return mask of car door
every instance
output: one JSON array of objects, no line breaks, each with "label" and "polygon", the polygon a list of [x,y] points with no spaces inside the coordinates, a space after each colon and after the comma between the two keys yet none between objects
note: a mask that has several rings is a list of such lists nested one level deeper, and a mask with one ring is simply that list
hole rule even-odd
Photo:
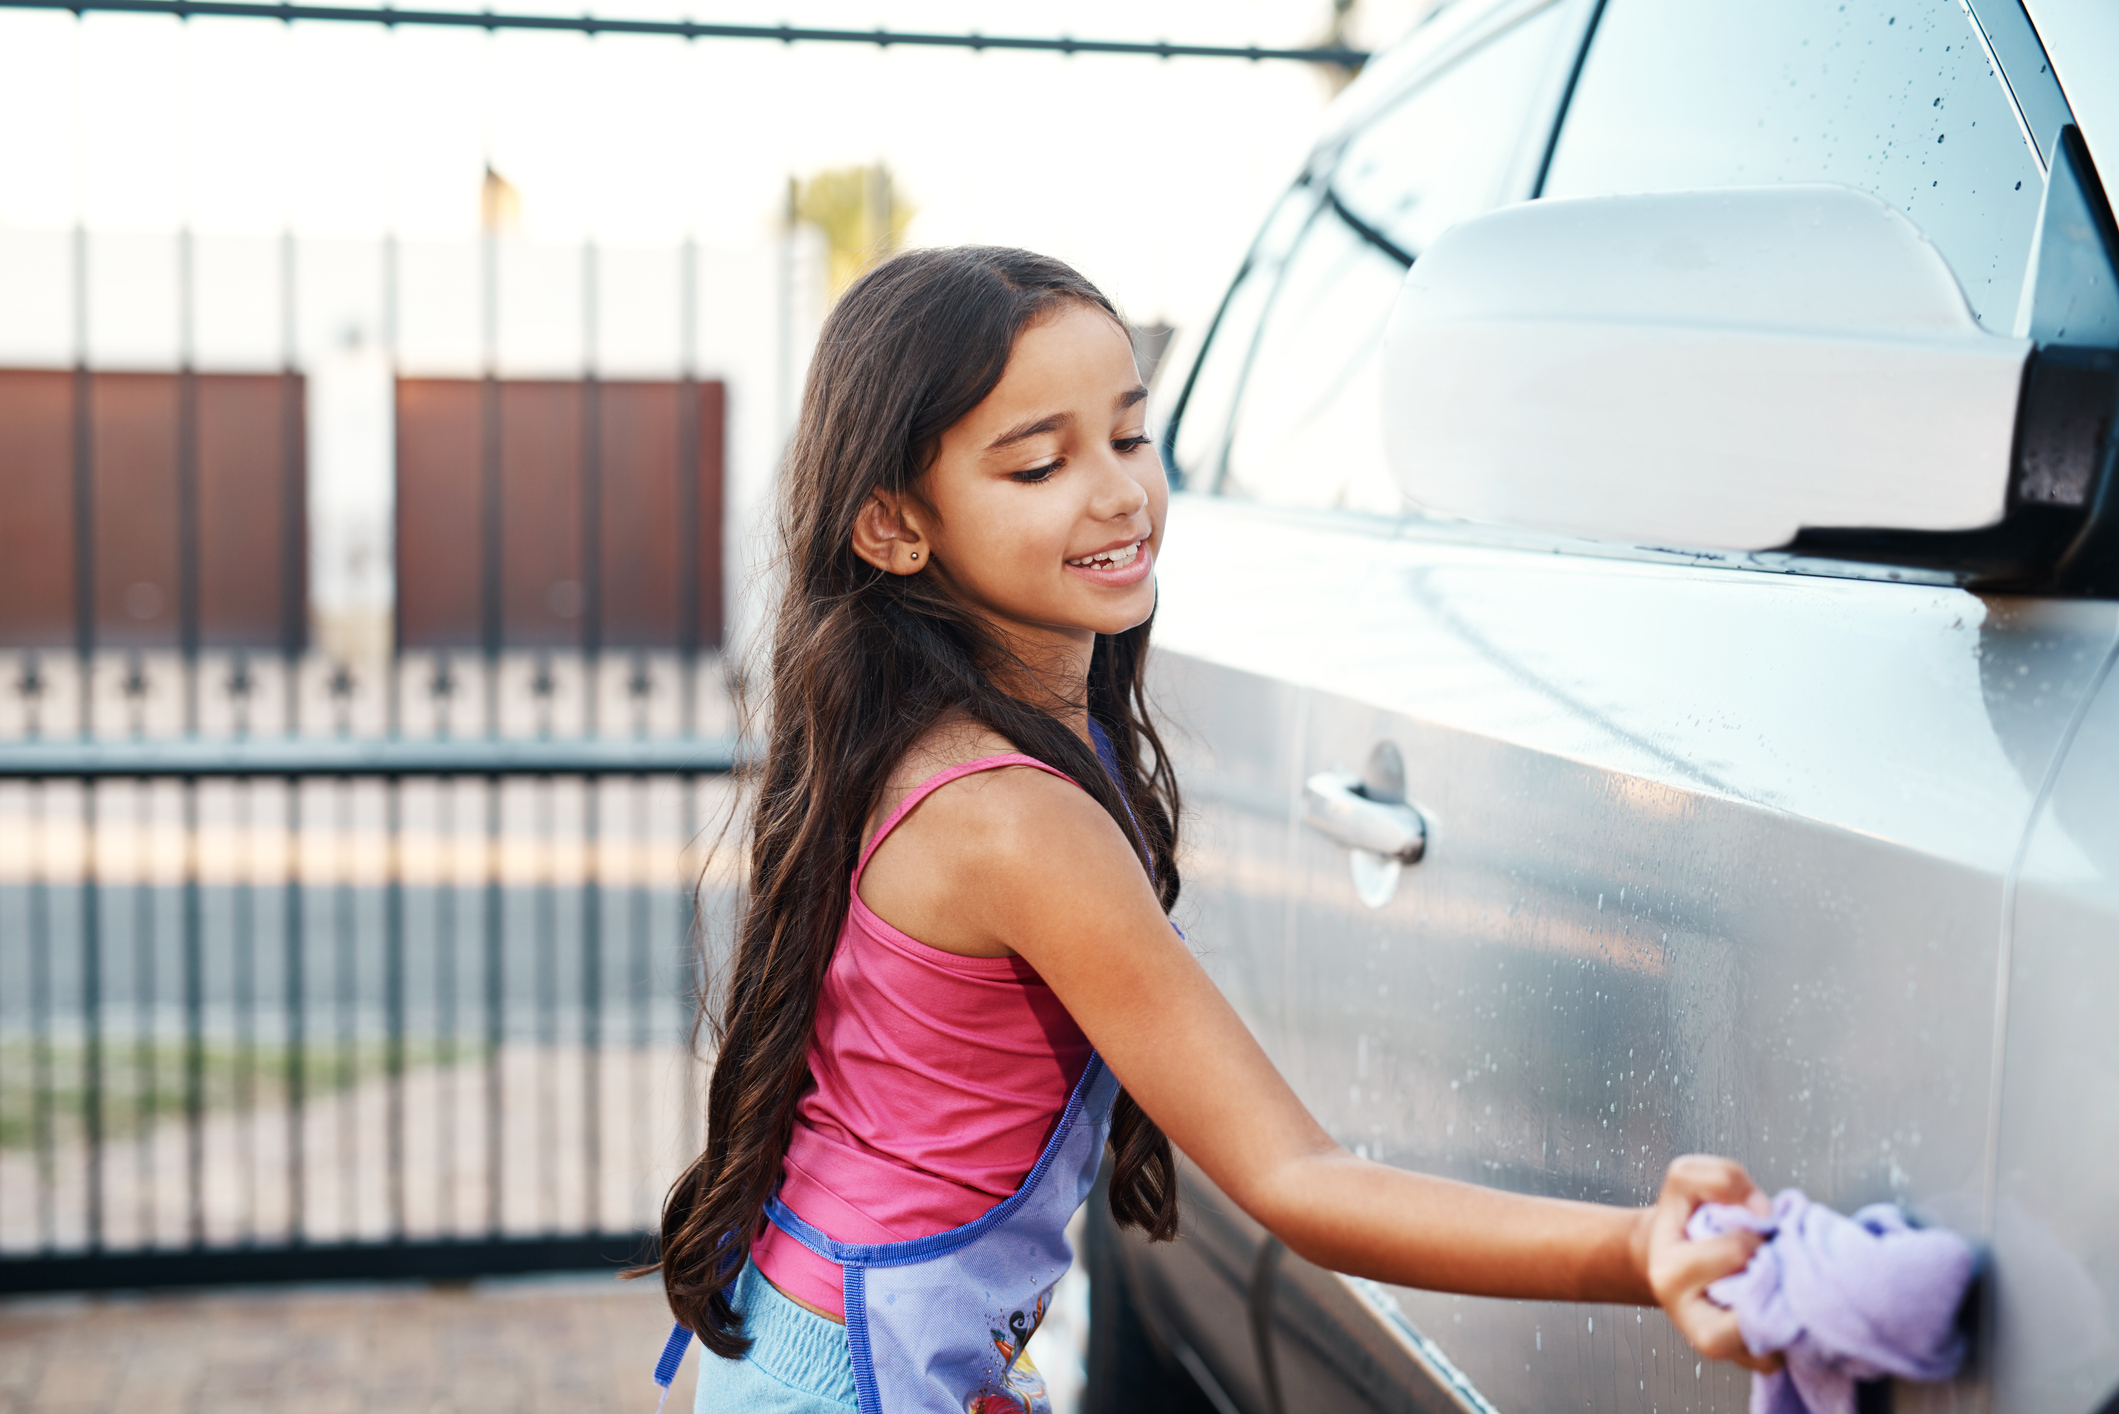
[{"label": "car door", "polygon": [[[1339,129],[1267,221],[1217,320],[1211,357],[1193,364],[1177,391],[1191,440],[1174,454],[1190,483],[1229,501],[1260,497],[1286,504],[1395,511],[1397,495],[1380,469],[1380,392],[1371,367],[1389,304],[1411,254],[1451,222],[1526,195],[1590,8],[1583,0],[1490,0],[1454,7],[1344,97]],[[1159,658],[1159,690],[1173,718],[1187,805],[1183,920],[1207,967],[1270,1050],[1292,1032],[1286,1016],[1291,828],[1300,793],[1299,686],[1266,668],[1244,672],[1198,653]],[[1187,1170],[1183,1238],[1164,1248],[1118,1243],[1137,1303],[1163,1342],[1215,1401],[1246,1411],[1283,1407],[1254,1322],[1252,1295],[1277,1266],[1278,1248],[1195,1171]],[[1270,384],[1294,390],[1286,402],[1264,405],[1234,444],[1230,414],[1239,389]],[[1278,456],[1255,453],[1261,437],[1346,473],[1328,482],[1280,474]],[[1301,362],[1283,361],[1289,338],[1258,339],[1260,328],[1300,325],[1310,310],[1336,321],[1303,342]]]},{"label": "car door", "polygon": [[[1798,1186],[1843,1209],[1886,1197],[1971,1233],[1987,1234],[2008,873],[2068,727],[2119,630],[2112,604],[1970,593],[1947,575],[1779,558],[1624,552],[1343,509],[1390,510],[1380,455],[1341,415],[1381,396],[1344,335],[1379,314],[1355,280],[1305,279],[1308,231],[1282,260],[1223,419],[1203,405],[1182,410],[1174,450],[1196,493],[1174,505],[1157,630],[1175,710],[1201,723],[1181,773],[1201,799],[1195,861],[1217,923],[1251,912],[1217,975],[1246,975],[1245,1014],[1312,1108],[1347,1146],[1380,1160],[1529,1192],[1646,1202],[1670,1156],[1702,1148],[1737,1155],[1767,1187]],[[1608,0],[1544,177],[1554,195],[1827,179],[1864,187],[1910,213],[1953,264],[1976,316],[2005,330],[2014,319],[2045,174],[1971,18],[1947,0],[1881,9],[1804,0],[1767,8]],[[1263,1384],[1278,1409],[1407,1407],[1413,1367],[1461,1407],[1742,1408],[1740,1372],[1704,1368],[1655,1313],[1435,1296],[1330,1277],[1266,1245],[1247,1254]],[[1427,820],[1426,856],[1393,871],[1298,823],[1305,780],[1328,770],[1366,778],[1373,794],[1401,793]]]}]

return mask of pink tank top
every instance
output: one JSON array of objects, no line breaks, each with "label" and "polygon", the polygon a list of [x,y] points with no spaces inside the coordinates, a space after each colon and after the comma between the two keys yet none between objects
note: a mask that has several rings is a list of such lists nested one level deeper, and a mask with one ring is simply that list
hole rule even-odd
[{"label": "pink tank top", "polygon": [[[859,898],[859,882],[870,856],[902,819],[934,790],[970,774],[1011,766],[1031,767],[1071,781],[1065,774],[1026,755],[1009,753],[952,767],[924,781],[890,814],[864,849],[852,877],[848,914],[822,987],[809,1063],[815,1084],[799,1099],[779,1197],[793,1212],[840,1243],[892,1243],[942,1232],[974,1220],[1021,1187],[1088,1062],[1092,1046],[1052,992],[1022,958],[970,958],[933,948],[886,923]],[[767,1224],[751,1250],[758,1269],[777,1286],[820,1310],[843,1316],[842,1269]]]}]

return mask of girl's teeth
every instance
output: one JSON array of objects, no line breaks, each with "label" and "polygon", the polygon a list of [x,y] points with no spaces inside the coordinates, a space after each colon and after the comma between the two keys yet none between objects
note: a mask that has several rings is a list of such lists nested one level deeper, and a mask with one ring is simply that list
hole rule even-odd
[{"label": "girl's teeth", "polygon": [[1117,550],[1069,561],[1072,565],[1095,568],[1119,568],[1130,564],[1136,559],[1140,549],[1140,541]]}]

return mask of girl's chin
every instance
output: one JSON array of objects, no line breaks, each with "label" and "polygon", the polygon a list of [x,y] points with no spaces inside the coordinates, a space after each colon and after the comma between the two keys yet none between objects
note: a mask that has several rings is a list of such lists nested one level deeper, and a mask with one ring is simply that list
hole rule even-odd
[{"label": "girl's chin", "polygon": [[1139,586],[1140,593],[1124,595],[1117,603],[1099,604],[1092,622],[1083,626],[1093,628],[1098,634],[1113,635],[1125,632],[1147,621],[1153,614],[1156,604],[1155,586],[1151,578]]},{"label": "girl's chin", "polygon": [[1151,619],[1157,603],[1157,587],[1152,577],[1119,592],[1100,588],[1087,595],[1077,591],[1032,601],[999,599],[982,601],[982,611],[998,625],[1008,626],[1010,630],[1070,637],[1083,631],[1109,636],[1123,633]]}]

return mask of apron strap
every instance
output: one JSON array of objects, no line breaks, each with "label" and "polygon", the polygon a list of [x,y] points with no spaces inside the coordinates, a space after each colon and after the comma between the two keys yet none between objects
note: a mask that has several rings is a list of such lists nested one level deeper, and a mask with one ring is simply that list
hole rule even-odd
[{"label": "apron strap", "polygon": [[661,1414],[676,1374],[689,1347],[693,1333],[681,1323],[674,1325],[654,1369],[653,1380],[661,1391],[657,1406],[657,1414]]},{"label": "apron strap", "polygon": [[[1152,885],[1155,881],[1154,860],[1125,791],[1115,750],[1103,728],[1092,718],[1089,723],[1092,740],[1109,775],[1120,787],[1121,800],[1136,836],[1141,841],[1148,876]],[[1189,941],[1183,929],[1171,919],[1171,926],[1181,940]]]},{"label": "apron strap", "polygon": [[[1119,789],[1122,804],[1126,811],[1128,821],[1146,853],[1147,842],[1128,799],[1114,746],[1101,725],[1091,718],[1088,725],[1093,744],[1108,774]],[[1146,865],[1151,883],[1154,882],[1154,866],[1152,854],[1146,854]]]}]

